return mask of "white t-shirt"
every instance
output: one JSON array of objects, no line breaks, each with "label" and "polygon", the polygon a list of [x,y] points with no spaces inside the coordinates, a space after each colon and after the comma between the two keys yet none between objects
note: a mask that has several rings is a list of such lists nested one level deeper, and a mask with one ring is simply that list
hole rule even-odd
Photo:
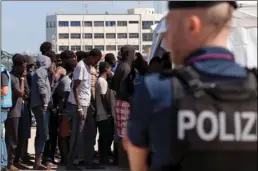
[{"label": "white t-shirt", "polygon": [[[90,66],[87,66],[84,62],[82,59],[77,65],[74,70],[73,75],[73,77],[72,88],[74,84],[74,80],[81,80],[81,82],[79,86],[78,87],[78,94],[81,106],[88,106],[90,105],[91,95],[91,72]],[[72,103],[72,104],[76,105],[76,104],[73,91],[71,89],[71,91],[69,95],[68,102]]]},{"label": "white t-shirt", "polygon": [[107,92],[108,88],[108,84],[106,80],[102,77],[99,77],[96,84],[96,104],[97,110],[96,121],[101,121],[107,119],[107,114],[103,106],[101,99],[101,95],[105,95]]}]

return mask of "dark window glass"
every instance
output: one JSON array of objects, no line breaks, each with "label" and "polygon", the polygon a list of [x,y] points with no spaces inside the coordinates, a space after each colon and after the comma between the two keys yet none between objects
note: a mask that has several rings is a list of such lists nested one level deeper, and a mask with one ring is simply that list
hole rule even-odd
[{"label": "dark window glass", "polygon": [[153,21],[142,21],[142,29],[150,29],[153,24]]},{"label": "dark window glass", "polygon": [[84,26],[87,27],[92,27],[92,21],[84,21]]},{"label": "dark window glass", "polygon": [[94,39],[104,39],[104,33],[94,33]]},{"label": "dark window glass", "polygon": [[69,46],[67,45],[60,45],[59,47],[59,51],[69,50]]},{"label": "dark window glass", "polygon": [[58,23],[59,27],[68,27],[69,26],[69,22],[67,21],[59,21]]},{"label": "dark window glass", "polygon": [[81,50],[81,46],[76,45],[72,45],[71,48],[72,51],[80,51]]},{"label": "dark window glass", "polygon": [[129,38],[139,38],[139,34],[137,33],[129,33]]},{"label": "dark window glass", "polygon": [[59,33],[59,39],[68,39],[69,38],[69,34],[67,33]]},{"label": "dark window glass", "polygon": [[85,45],[85,49],[83,50],[88,51],[89,51],[93,49],[93,46],[89,45]]},{"label": "dark window glass", "polygon": [[117,21],[117,26],[127,26],[127,21]]},{"label": "dark window glass", "polygon": [[135,50],[139,50],[139,45],[131,45],[133,46]]},{"label": "dark window glass", "polygon": [[152,41],[153,39],[153,33],[143,33],[142,36],[142,41],[144,42],[148,41]]},{"label": "dark window glass", "polygon": [[104,45],[95,45],[94,48],[96,48],[102,51],[104,51]]},{"label": "dark window glass", "polygon": [[129,21],[129,24],[138,24],[140,22],[136,21]]},{"label": "dark window glass", "polygon": [[116,45],[107,45],[106,47],[106,51],[116,51]]},{"label": "dark window glass", "polygon": [[84,34],[83,38],[88,39],[92,39],[92,33],[84,33]]},{"label": "dark window glass", "polygon": [[104,27],[104,21],[94,21],[94,26],[97,27]]},{"label": "dark window glass", "polygon": [[115,39],[116,38],[116,34],[114,33],[106,33],[106,39]]},{"label": "dark window glass", "polygon": [[81,38],[81,34],[79,33],[71,33],[71,34],[70,38],[73,39],[80,39]]},{"label": "dark window glass", "polygon": [[105,26],[110,27],[117,25],[116,24],[116,22],[114,21],[106,21],[105,24]]},{"label": "dark window glass", "polygon": [[70,26],[74,27],[78,27],[81,26],[81,22],[79,21],[70,21]]},{"label": "dark window glass", "polygon": [[119,50],[124,46],[126,45],[118,45],[117,48]]},{"label": "dark window glass", "polygon": [[127,33],[117,33],[117,37],[118,39],[122,39],[127,38]]}]

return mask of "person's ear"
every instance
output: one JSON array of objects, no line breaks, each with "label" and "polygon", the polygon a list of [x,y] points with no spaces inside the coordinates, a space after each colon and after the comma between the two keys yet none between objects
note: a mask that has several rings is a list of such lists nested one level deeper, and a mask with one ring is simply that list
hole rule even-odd
[{"label": "person's ear", "polygon": [[192,16],[191,15],[187,21],[187,27],[186,27],[188,30],[188,34],[192,36],[193,37],[195,37],[199,35],[201,31],[201,21],[199,17],[195,15]]}]

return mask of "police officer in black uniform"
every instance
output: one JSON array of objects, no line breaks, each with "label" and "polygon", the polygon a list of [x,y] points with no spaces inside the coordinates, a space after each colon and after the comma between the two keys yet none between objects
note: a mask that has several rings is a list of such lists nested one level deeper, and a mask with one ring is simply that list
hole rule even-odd
[{"label": "police officer in black uniform", "polygon": [[128,153],[131,171],[144,171],[149,169],[146,163],[150,151],[151,153],[151,161],[150,170],[163,171],[257,171],[257,72],[242,67],[235,62],[233,53],[227,49],[227,40],[232,28],[232,15],[237,6],[235,1],[169,1],[169,12],[166,19],[168,30],[166,39],[166,45],[171,51],[171,58],[176,66],[176,69],[146,76],[144,82],[138,85],[133,100],[132,111],[128,125],[127,135],[124,139],[124,145]]}]

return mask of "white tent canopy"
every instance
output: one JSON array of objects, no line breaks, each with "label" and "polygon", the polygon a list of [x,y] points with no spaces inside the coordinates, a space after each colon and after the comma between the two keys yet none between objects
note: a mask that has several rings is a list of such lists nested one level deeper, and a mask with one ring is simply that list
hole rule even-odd
[{"label": "white tent canopy", "polygon": [[[245,2],[239,2],[240,8],[235,11],[233,15],[233,29],[228,41],[228,45],[229,49],[233,51],[236,57],[236,61],[240,64],[244,66],[251,67],[257,67],[257,1]],[[154,56],[158,55],[159,57],[166,49],[163,44],[162,37],[162,33],[166,32],[167,28],[166,29],[165,17],[157,24],[152,26],[151,29],[154,34],[154,38],[151,49],[150,60]]]}]

